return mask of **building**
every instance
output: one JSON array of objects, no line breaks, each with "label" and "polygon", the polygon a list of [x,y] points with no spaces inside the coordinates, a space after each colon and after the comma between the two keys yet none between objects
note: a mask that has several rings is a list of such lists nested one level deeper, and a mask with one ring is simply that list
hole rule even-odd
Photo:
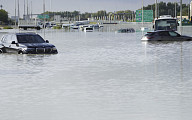
[{"label": "building", "polygon": [[18,16],[11,16],[11,20],[15,21],[15,19],[17,23],[18,21]]}]

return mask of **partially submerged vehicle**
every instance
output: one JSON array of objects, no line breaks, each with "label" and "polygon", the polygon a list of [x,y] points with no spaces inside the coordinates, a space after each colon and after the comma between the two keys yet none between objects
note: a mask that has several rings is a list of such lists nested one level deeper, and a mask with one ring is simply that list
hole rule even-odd
[{"label": "partially submerged vehicle", "polygon": [[9,53],[26,54],[57,54],[58,52],[55,46],[51,44],[50,44],[48,40],[45,41],[41,36],[35,33],[15,33],[13,34],[7,34],[3,36],[0,42],[0,52],[3,53]]},{"label": "partially submerged vehicle", "polygon": [[93,32],[93,27],[85,27],[84,30],[84,32]]},{"label": "partially submerged vehicle", "polygon": [[136,31],[132,28],[128,28],[126,29],[120,29],[116,32],[119,33],[134,33]]},{"label": "partially submerged vehicle", "polygon": [[181,35],[178,33],[174,31],[164,30],[160,30],[162,31],[158,31],[146,32],[148,33],[144,35],[141,40],[144,41],[191,41],[192,39],[192,37],[188,36]]}]

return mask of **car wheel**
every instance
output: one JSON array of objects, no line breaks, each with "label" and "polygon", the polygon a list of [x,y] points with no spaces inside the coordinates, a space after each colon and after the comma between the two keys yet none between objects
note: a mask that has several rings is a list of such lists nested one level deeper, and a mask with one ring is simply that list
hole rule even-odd
[{"label": "car wheel", "polygon": [[2,48],[1,50],[0,48],[0,54],[4,53],[3,52]]},{"label": "car wheel", "polygon": [[18,54],[23,54],[23,51],[19,51]]}]

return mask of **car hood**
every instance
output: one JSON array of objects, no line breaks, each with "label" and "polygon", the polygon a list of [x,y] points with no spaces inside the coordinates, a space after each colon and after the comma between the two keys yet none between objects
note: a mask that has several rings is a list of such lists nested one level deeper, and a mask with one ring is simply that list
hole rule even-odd
[{"label": "car hood", "polygon": [[49,43],[18,43],[25,46],[29,48],[40,48],[51,47],[55,47],[55,46]]},{"label": "car hood", "polygon": [[192,38],[192,37],[185,35],[181,35],[181,37],[187,37]]}]

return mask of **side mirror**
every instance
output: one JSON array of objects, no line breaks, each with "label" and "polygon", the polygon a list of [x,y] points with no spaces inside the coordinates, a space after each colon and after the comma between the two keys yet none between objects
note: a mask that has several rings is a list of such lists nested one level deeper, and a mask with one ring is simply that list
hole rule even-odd
[{"label": "side mirror", "polygon": [[12,41],[11,44],[16,44],[16,42],[14,41]]},{"label": "side mirror", "polygon": [[47,40],[44,42],[49,43],[49,41]]}]

